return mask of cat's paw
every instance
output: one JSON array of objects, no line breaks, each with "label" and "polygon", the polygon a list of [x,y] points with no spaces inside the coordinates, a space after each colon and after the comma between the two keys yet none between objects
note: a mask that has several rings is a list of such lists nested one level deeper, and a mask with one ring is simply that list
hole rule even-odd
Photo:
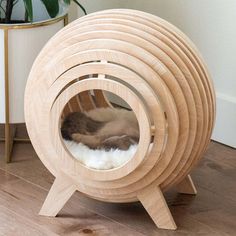
[{"label": "cat's paw", "polygon": [[134,140],[129,136],[127,135],[123,135],[121,136],[116,136],[110,137],[103,141],[103,146],[106,150],[113,149],[128,150],[131,145],[135,144]]},{"label": "cat's paw", "polygon": [[74,133],[70,136],[72,136],[72,140],[79,143],[82,141],[82,135],[78,133]]}]

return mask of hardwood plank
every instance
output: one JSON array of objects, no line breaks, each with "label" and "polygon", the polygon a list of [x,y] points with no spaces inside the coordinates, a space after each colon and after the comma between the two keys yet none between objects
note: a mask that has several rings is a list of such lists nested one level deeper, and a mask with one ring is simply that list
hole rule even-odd
[{"label": "hardwood plank", "polygon": [[[16,177],[10,177],[0,170],[0,178],[4,184],[0,184],[0,204],[15,214],[22,216],[26,219],[38,224],[44,230],[51,231],[56,234],[63,235],[84,235],[88,233],[95,235],[123,235],[121,234],[142,236],[143,234],[139,233],[98,214],[92,212],[80,205],[80,202],[76,198],[72,198],[59,214],[59,217],[43,217],[38,215],[39,210],[47,193],[42,189],[24,181]],[[11,220],[5,223],[5,229],[10,228]],[[8,179],[12,178],[8,183],[4,182]],[[72,205],[71,202],[75,202]],[[26,233],[21,235],[27,235]]]},{"label": "hardwood plank", "polygon": [[106,203],[87,198],[81,193],[78,192],[74,195],[77,196],[77,201],[81,201],[84,206],[92,210],[123,224],[127,225],[127,226],[149,236],[164,235],[215,235],[222,236],[228,234],[220,233],[216,232],[213,228],[204,223],[201,223],[188,213],[188,210],[183,210],[181,206],[176,206],[174,201],[173,203],[170,199],[174,199],[176,195],[180,195],[176,192],[172,192],[167,195],[167,201],[174,218],[178,227],[178,228],[175,232],[164,230],[157,229],[155,225],[150,217],[143,207],[139,202],[135,203],[121,204]]},{"label": "hardwood plank", "polygon": [[29,143],[16,143],[14,146],[12,161],[12,163],[6,164],[3,157],[4,152],[4,148],[3,143],[0,143],[0,169],[7,171],[7,172],[19,177],[36,185],[40,186],[48,191],[51,186],[54,180],[54,178],[44,166],[37,156],[31,144]]},{"label": "hardwood plank", "polygon": [[[236,196],[235,183],[235,170],[236,163],[235,150],[213,142],[210,146],[204,158],[193,172],[192,176],[198,190],[198,194],[196,197],[177,194],[175,190],[168,191],[165,195],[171,211],[178,226],[177,232],[173,232],[157,229],[143,208],[140,203],[122,204],[117,204],[105,203],[88,198],[81,193],[77,192],[59,214],[60,222],[67,225],[68,218],[73,219],[75,224],[79,222],[83,224],[83,220],[77,220],[83,218],[85,214],[80,212],[79,206],[94,214],[98,214],[117,222],[144,235],[210,235],[233,235],[236,231],[234,224],[236,217],[235,200]],[[18,176],[25,181],[32,183],[33,187],[36,189],[40,188],[48,190],[51,186],[54,179],[52,175],[47,171],[35,154],[30,144],[17,144],[15,155],[13,159],[15,161],[8,165],[3,165],[1,143],[0,145],[0,168]],[[18,187],[22,191],[11,190],[10,193],[17,197],[22,196],[26,188],[30,196],[31,190],[23,184],[20,184],[18,179],[2,171],[0,179],[0,188],[9,184]],[[42,194],[34,193],[37,199],[35,203],[24,204],[27,206],[32,204],[39,210],[46,196],[46,191]],[[17,199],[11,201],[10,206],[17,208],[19,205]],[[47,223],[49,228],[58,223],[50,220],[48,223],[43,221],[43,224]],[[0,193],[1,199],[5,196],[5,200],[10,197]],[[32,212],[28,212],[27,218],[32,217]],[[32,210],[36,216],[37,211]],[[38,221],[38,218],[34,220]]]},{"label": "hardwood plank", "polygon": [[235,159],[236,155],[236,149],[228,146],[223,145],[217,142],[211,142],[209,146],[205,155],[208,159],[214,161],[212,162],[216,162],[222,166],[223,169],[224,167],[232,169],[232,168],[236,168],[236,163]]},{"label": "hardwood plank", "polygon": [[[78,214],[76,205],[77,206],[79,202],[82,205],[86,208],[92,211],[102,215],[115,221],[125,225],[128,227],[138,231],[143,234],[146,234],[148,231],[148,235],[156,235],[160,233],[160,232],[153,223],[149,216],[145,211],[143,207],[139,203],[125,204],[116,204],[106,203],[94,200],[87,197],[81,193],[77,192],[73,197],[75,200],[68,203],[72,206],[69,214]],[[14,171],[16,169],[17,173],[23,176],[27,181],[31,182],[31,181],[42,186],[45,189],[49,189],[51,185],[47,180],[50,175],[44,167],[39,161],[31,162],[32,166],[26,170],[23,168],[21,169],[25,171],[19,171],[19,168],[17,168],[12,164],[10,171]],[[206,234],[210,232],[215,232],[211,228],[203,224],[199,226],[199,222],[191,218],[192,217],[188,218],[184,212],[178,213],[181,215],[175,214],[176,209],[173,209],[172,206],[170,207],[178,225],[178,234],[188,233],[196,234],[197,232]],[[37,173],[40,169],[44,173],[48,174],[42,174],[40,178],[32,177],[32,171],[37,168]],[[163,231],[161,235],[170,235],[172,233]],[[41,199],[41,204],[43,203],[44,199]],[[41,205],[37,208],[40,209]],[[53,178],[51,175],[52,180],[53,182]]]},{"label": "hardwood plank", "polygon": [[200,162],[198,167],[193,171],[194,181],[197,182],[197,189],[199,185],[200,186],[205,189],[210,191],[220,196],[224,201],[228,199],[236,204],[236,190],[235,186],[236,172],[236,150],[232,148],[222,145],[218,143],[212,142],[202,161]]},{"label": "hardwood plank", "polygon": [[21,235],[28,236],[26,235],[33,236],[43,236],[47,235],[54,236],[58,235],[52,232],[41,227],[35,223],[34,223],[30,220],[20,216],[16,214],[12,211],[8,209],[1,205],[0,206],[0,217],[1,221],[0,226],[0,236],[12,236]]},{"label": "hardwood plank", "polygon": [[[176,219],[177,223],[179,227],[178,232],[173,233],[163,230],[158,230],[144,209],[141,204],[137,203],[125,204],[117,204],[105,203],[88,198],[81,193],[77,192],[62,210],[59,215],[60,220],[65,224],[68,218],[77,218],[84,217],[77,205],[83,205],[83,207],[91,211],[96,212],[121,224],[125,225],[130,228],[137,230],[141,233],[147,235],[180,235],[187,234],[192,235],[204,234],[208,235],[212,234],[217,235],[211,228],[194,220],[182,210],[177,211],[171,207],[173,215]],[[27,213],[27,217],[31,217],[36,215],[36,221],[45,223],[42,218],[39,220],[37,217],[37,211],[35,211],[35,207],[39,210],[46,196],[42,197],[40,193],[42,191],[33,194],[37,199],[37,201],[24,201],[24,203],[16,201],[14,197],[26,198],[25,195],[32,195],[32,192],[34,192],[35,186],[27,191],[24,182],[18,180],[16,183],[17,187],[13,192],[14,183],[10,182],[9,183],[11,191],[9,191],[9,186],[3,190],[11,194],[11,200],[8,207],[15,209],[19,208],[19,204],[23,209],[29,205],[32,211]],[[52,227],[52,225],[56,226],[53,218],[47,218],[48,227]],[[4,194],[0,193],[0,204]],[[21,214],[25,213],[21,208],[20,213]],[[9,196],[3,200],[9,200]],[[65,209],[69,205],[69,210]],[[15,181],[13,177],[13,181]],[[50,220],[48,223],[48,219]]]},{"label": "hardwood plank", "polygon": [[219,194],[212,192],[204,188],[198,187],[198,193],[195,198],[191,198],[191,196],[183,195],[177,195],[175,199],[172,199],[172,205],[174,205],[186,212],[192,217],[196,220],[207,225],[217,232],[221,235],[225,233],[230,235],[234,235],[236,231],[236,227],[235,223],[236,217],[236,205],[235,201],[232,201],[224,197]]}]

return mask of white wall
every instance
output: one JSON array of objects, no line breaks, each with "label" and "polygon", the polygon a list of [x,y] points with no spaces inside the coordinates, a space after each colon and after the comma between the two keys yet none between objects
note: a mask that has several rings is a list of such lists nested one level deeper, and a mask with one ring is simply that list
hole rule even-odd
[{"label": "white wall", "polygon": [[[150,0],[146,1],[140,0],[127,1],[124,7],[143,10],[157,15],[169,21],[178,27],[187,34],[198,47],[206,60],[214,80],[217,92],[222,93],[226,93],[230,96],[236,96],[236,81],[235,76],[236,50],[236,0]],[[227,83],[225,83],[225,78],[227,78]]]},{"label": "white wall", "polygon": [[[126,0],[80,0],[79,2],[84,6],[88,14],[96,11],[108,9],[117,8],[124,8],[124,3],[125,5]],[[72,21],[78,18],[79,17],[84,15],[80,8],[76,6],[76,4],[72,2],[72,3],[69,10],[69,21]]]},{"label": "white wall", "polygon": [[231,146],[236,147],[236,0],[149,0],[145,1],[141,0],[135,0],[131,1],[126,1],[125,8],[130,8],[142,10],[159,16],[169,21],[178,27],[188,35],[197,46],[202,54],[208,66],[213,79],[217,95],[217,116],[215,128],[213,134],[213,139]]},{"label": "white wall", "polygon": [[101,0],[97,1],[83,0],[80,2],[83,3],[89,13],[98,10],[110,8],[129,8],[141,10],[157,15],[169,21],[178,27],[189,36],[199,49],[203,56],[208,66],[215,85],[217,96],[217,117],[216,124],[213,135],[213,139],[231,146],[236,147],[236,0],[131,0]]}]

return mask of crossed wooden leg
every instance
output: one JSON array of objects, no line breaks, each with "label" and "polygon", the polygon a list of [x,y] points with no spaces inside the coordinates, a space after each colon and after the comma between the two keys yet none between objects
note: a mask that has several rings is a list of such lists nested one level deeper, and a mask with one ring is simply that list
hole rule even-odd
[{"label": "crossed wooden leg", "polygon": [[[138,195],[137,193],[137,197],[144,207],[158,228],[165,229],[175,230],[177,227],[169,209],[162,192],[159,186],[151,185],[139,191]],[[64,176],[58,176],[55,180],[42,207],[39,214],[45,216],[56,216],[75,191],[78,189],[70,180],[70,179]],[[179,192],[183,193],[192,194],[196,194],[196,189],[193,184],[191,177],[188,175],[178,186]]]},{"label": "crossed wooden leg", "polygon": [[164,197],[161,190],[158,186],[150,186],[146,188],[142,190],[141,190],[137,197],[140,201],[154,222],[158,228],[175,230],[177,227],[172,216]]},{"label": "crossed wooden leg", "polygon": [[47,216],[56,216],[61,209],[62,209],[65,204],[76,190],[76,186],[72,184],[69,180],[69,178],[64,178],[64,176],[59,176],[61,177],[56,177],[56,178],[51,188],[43,205],[39,213],[40,215]]},{"label": "crossed wooden leg", "polygon": [[[175,230],[177,228],[173,218],[160,188],[159,187],[150,185],[150,186],[144,189],[138,194],[138,198],[158,228]],[[190,194],[196,195],[197,191],[192,180],[190,175],[188,175],[178,184],[177,189],[179,193]]]}]

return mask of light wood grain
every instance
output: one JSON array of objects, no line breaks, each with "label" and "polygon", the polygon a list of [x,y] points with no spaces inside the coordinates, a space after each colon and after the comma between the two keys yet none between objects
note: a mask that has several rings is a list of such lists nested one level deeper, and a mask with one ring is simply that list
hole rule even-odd
[{"label": "light wood grain", "polygon": [[39,213],[40,215],[47,216],[56,216],[61,209],[62,209],[65,204],[76,190],[76,186],[71,184],[71,183],[66,177],[62,179],[63,175],[60,175],[60,176],[56,178],[53,184],[45,201]]},{"label": "light wood grain", "polygon": [[[4,163],[4,143],[0,143],[0,169],[4,170],[0,176],[0,204],[11,211],[17,214],[18,220],[20,214],[25,220],[29,218],[31,223],[35,222],[39,233],[44,228],[51,232],[61,235],[74,235],[83,234],[83,229],[89,229],[98,235],[134,235],[139,233],[143,235],[153,236],[160,235],[211,235],[224,236],[234,235],[236,228],[235,224],[236,210],[235,169],[236,167],[235,150],[218,143],[212,142],[203,158],[194,170],[192,176],[198,187],[198,193],[197,197],[183,194],[179,194],[172,188],[165,192],[164,195],[178,227],[178,231],[159,230],[139,203],[119,204],[115,204],[96,201],[78,192],[75,193],[56,218],[38,216],[38,212],[53,182],[54,178],[37,157],[30,143],[16,143],[13,155],[13,162],[9,164]],[[6,233],[12,228],[11,221],[7,215],[9,211],[4,212],[3,219],[8,219],[4,225]],[[14,225],[19,230],[28,228],[27,224]],[[23,138],[25,131],[21,129],[17,129],[20,133],[16,134]],[[13,176],[14,174],[20,177],[18,178]]]},{"label": "light wood grain", "polygon": [[[148,193],[152,197],[152,191],[145,190],[156,186],[157,199],[161,199],[159,205],[153,196],[150,204],[157,207],[148,211],[156,224],[164,228],[174,229],[175,226],[161,192],[167,190],[172,186],[178,184],[180,193],[197,193],[189,174],[193,168],[203,155],[209,142],[215,119],[215,98],[213,86],[208,72],[202,58],[193,43],[179,30],[166,21],[150,14],[133,10],[117,9],[93,13],[81,18],[70,24],[55,35],[44,48],[33,65],[26,88],[25,99],[25,113],[27,126],[32,143],[38,155],[44,164],[56,178],[65,180],[68,189],[76,187],[79,191],[99,200],[109,202],[131,202],[139,200],[140,192],[143,204],[147,206]],[[115,169],[104,171],[93,170],[82,165],[72,157],[63,144],[59,130],[61,117],[72,111],[90,110],[96,107],[113,107],[102,90],[111,92],[125,100],[133,110],[139,123],[140,135],[140,140],[137,151],[133,158],[121,167]],[[54,216],[59,210],[60,206],[51,214],[49,205],[53,205],[53,197],[59,188],[54,186],[43,210]],[[159,208],[163,209],[165,217],[160,218],[160,214],[155,213]],[[69,195],[65,189],[65,197],[62,192],[62,204]],[[154,139],[150,146],[151,135]]]},{"label": "light wood grain", "polygon": [[149,186],[138,193],[138,198],[141,202],[157,226],[158,228],[165,229],[170,229],[174,230],[177,228],[172,216],[170,212],[162,192],[159,187],[155,186]]},{"label": "light wood grain", "polygon": [[32,183],[11,175],[4,173],[1,169],[0,174],[0,206],[1,210],[0,217],[2,223],[0,225],[1,230],[0,235],[9,236],[18,235],[17,232],[21,232],[20,236],[33,235],[84,235],[89,234],[102,236],[117,235],[137,235],[142,236],[143,234],[136,231],[99,214],[83,206],[83,204],[79,203],[77,198],[74,195],[69,202],[63,209],[57,217],[47,217],[39,216],[38,213],[42,201],[46,196],[47,191],[43,187],[39,187],[36,183]]}]

